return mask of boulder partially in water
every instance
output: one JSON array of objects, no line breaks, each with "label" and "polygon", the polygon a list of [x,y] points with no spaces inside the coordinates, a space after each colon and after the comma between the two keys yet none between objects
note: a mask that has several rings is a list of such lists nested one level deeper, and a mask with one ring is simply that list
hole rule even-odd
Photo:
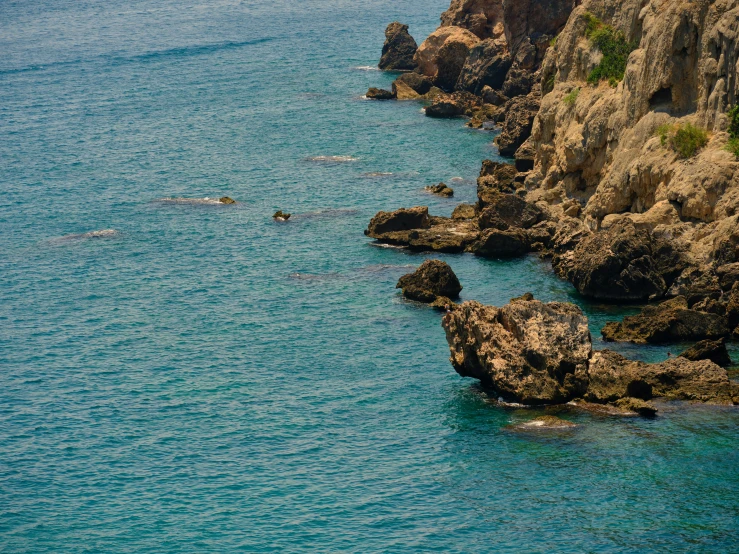
[{"label": "boulder partially in water", "polygon": [[639,315],[625,317],[622,322],[611,322],[606,324],[602,331],[602,335],[606,341],[614,341],[631,342],[644,344],[651,343],[655,344],[695,340],[712,339],[728,336],[730,332],[727,319],[719,314],[701,312],[688,308],[688,303],[685,297],[680,296],[658,304],[644,307]]},{"label": "boulder partially in water", "polygon": [[501,308],[486,306],[474,301],[463,303],[444,316],[443,323],[451,353],[450,361],[460,375],[478,379],[505,399],[531,405],[564,403],[583,394],[587,387],[587,366],[592,350],[591,340],[586,317],[578,307],[567,303],[543,303],[539,301],[519,299]]},{"label": "boulder partially in water", "polygon": [[290,218],[292,214],[283,212],[284,211],[280,210],[273,215],[273,219],[277,221],[286,221]]},{"label": "boulder partially in water", "polygon": [[386,39],[382,51],[382,56],[378,66],[380,69],[401,71],[412,70],[416,68],[418,64],[413,60],[418,48],[416,41],[408,32],[409,26],[398,22],[393,22],[386,27],[385,35]]},{"label": "boulder partially in water", "polygon": [[437,185],[426,186],[425,190],[433,194],[448,198],[454,196],[454,190],[442,182]]},{"label": "boulder partially in water", "polygon": [[724,367],[731,365],[732,362],[726,347],[726,343],[724,337],[717,340],[704,340],[699,342],[684,352],[679,356],[692,361],[709,360],[718,365]]},{"label": "boulder partially in water", "polygon": [[395,287],[402,289],[402,294],[409,299],[430,303],[437,301],[440,297],[448,299],[457,298],[462,289],[460,282],[450,266],[445,262],[437,260],[426,260],[415,272],[402,276]]},{"label": "boulder partially in water", "polygon": [[373,87],[370,87],[366,94],[366,98],[370,99],[379,100],[391,100],[395,98],[395,94],[393,92],[386,90]]},{"label": "boulder partially in water", "polygon": [[219,202],[222,204],[230,205],[232,204],[236,204],[236,201],[229,197],[225,196],[219,199]]}]

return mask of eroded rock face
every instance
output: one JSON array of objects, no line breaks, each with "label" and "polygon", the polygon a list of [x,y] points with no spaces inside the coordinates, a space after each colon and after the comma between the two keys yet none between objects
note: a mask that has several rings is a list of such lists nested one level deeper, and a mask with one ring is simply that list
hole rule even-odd
[{"label": "eroded rock face", "polygon": [[480,106],[480,99],[477,97],[468,93],[460,92],[456,92],[452,94],[441,94],[435,97],[431,105],[425,109],[426,116],[436,118],[452,118],[467,115],[472,115],[473,111]]},{"label": "eroded rock face", "polygon": [[441,27],[427,38],[418,49],[414,58],[420,72],[430,78],[436,86],[448,92],[452,92],[471,49],[479,42],[479,38],[467,30],[460,27]]},{"label": "eroded rock face", "polygon": [[593,354],[589,364],[588,376],[589,382],[585,399],[592,402],[612,402],[625,397],[631,397],[647,400],[658,397],[674,399],[731,404],[739,400],[739,390],[731,383],[725,370],[713,363],[706,360],[695,362],[682,358],[674,358],[658,364],[647,364],[643,362],[631,361],[612,351],[604,350]]},{"label": "eroded rock face", "polygon": [[531,243],[529,235],[525,230],[518,228],[513,228],[502,230],[494,228],[484,230],[480,234],[479,239],[470,246],[471,251],[479,256],[489,258],[510,258],[523,256],[531,251]]},{"label": "eroded rock face", "polygon": [[385,32],[386,39],[383,47],[381,59],[378,68],[385,70],[414,70],[417,66],[414,57],[418,47],[416,42],[408,32],[408,26],[397,22],[389,24]]},{"label": "eroded rock face", "polygon": [[388,233],[406,231],[414,229],[426,229],[430,227],[430,220],[428,212],[428,207],[415,207],[407,209],[402,208],[392,212],[380,212],[371,220],[368,228],[365,232],[365,235],[375,238]]},{"label": "eroded rock face", "polygon": [[705,340],[701,341],[681,354],[679,356],[692,361],[709,360],[717,365],[724,367],[731,365],[732,362],[726,347],[725,339],[722,338],[714,341],[710,340]]},{"label": "eroded rock face", "polygon": [[395,98],[395,94],[393,92],[382,89],[372,87],[367,90],[366,96],[368,99],[381,100],[390,100]]},{"label": "eroded rock face", "polygon": [[663,296],[667,290],[669,283],[684,265],[679,254],[669,243],[655,238],[647,230],[637,229],[631,222],[626,221],[600,232],[583,237],[569,256],[553,259],[554,270],[561,276],[572,282],[580,293],[591,298],[612,301],[642,301]]},{"label": "eroded rock face", "polygon": [[486,196],[486,205],[479,217],[479,225],[482,230],[492,228],[500,230],[506,230],[512,227],[517,227],[523,229],[529,229],[538,223],[544,218],[544,214],[540,208],[527,202],[518,196],[511,194],[494,193]]},{"label": "eroded rock face", "polygon": [[493,91],[502,87],[512,63],[510,55],[505,47],[495,40],[488,39],[471,48],[468,56],[460,72],[455,88],[459,90],[463,90],[477,95],[481,95],[484,87],[490,87]]},{"label": "eroded rock face", "polygon": [[639,315],[626,317],[619,323],[614,322],[606,324],[602,331],[603,338],[608,341],[625,341],[637,343],[665,343],[709,339],[715,339],[729,335],[728,320],[724,317],[716,314],[700,312],[688,308],[688,301],[683,297],[677,297],[657,305],[645,307]]},{"label": "eroded rock face", "polygon": [[449,265],[439,260],[427,260],[414,272],[401,277],[396,287],[402,289],[402,294],[409,299],[427,303],[435,302],[439,297],[453,299],[458,298],[462,287],[457,277]]},{"label": "eroded rock face", "polygon": [[394,96],[399,100],[416,99],[429,93],[433,86],[432,81],[427,77],[416,72],[408,72],[398,77],[392,84],[392,91]]},{"label": "eroded rock face", "polygon": [[451,352],[451,363],[460,375],[478,379],[504,398],[527,404],[562,403],[579,396],[586,390],[587,363],[591,353],[591,343],[587,320],[579,309],[572,304],[519,300],[500,308],[485,306],[477,302],[465,302],[443,318],[443,324]]},{"label": "eroded rock face", "polygon": [[540,106],[539,100],[534,96],[520,96],[509,101],[505,107],[506,117],[502,125],[502,132],[495,140],[496,143],[502,156],[513,157],[517,151],[531,135],[532,127]]}]

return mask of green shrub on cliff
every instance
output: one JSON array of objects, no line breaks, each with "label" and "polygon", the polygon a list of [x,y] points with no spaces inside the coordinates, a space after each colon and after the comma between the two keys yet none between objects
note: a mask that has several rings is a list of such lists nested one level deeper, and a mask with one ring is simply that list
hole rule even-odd
[{"label": "green shrub on cliff", "polygon": [[574,106],[576,102],[580,92],[580,87],[574,89],[568,94],[563,98],[563,102],[568,106]]},{"label": "green shrub on cliff", "polygon": [[682,159],[687,159],[692,157],[707,144],[709,139],[707,131],[689,123],[684,124],[672,125],[663,125],[658,128],[656,133],[660,138],[662,146],[668,146],[677,153]]},{"label": "green shrub on cliff", "polygon": [[601,61],[591,72],[587,79],[589,83],[594,85],[604,80],[608,81],[611,86],[616,86],[624,77],[629,55],[638,47],[637,43],[627,41],[623,33],[604,23],[592,14],[586,12],[583,16],[586,22],[585,35],[591,42],[603,55]]},{"label": "green shrub on cliff", "polygon": [[733,153],[739,159],[739,104],[731,108],[728,113],[729,121],[729,126],[728,131],[730,138],[726,148],[729,152]]}]

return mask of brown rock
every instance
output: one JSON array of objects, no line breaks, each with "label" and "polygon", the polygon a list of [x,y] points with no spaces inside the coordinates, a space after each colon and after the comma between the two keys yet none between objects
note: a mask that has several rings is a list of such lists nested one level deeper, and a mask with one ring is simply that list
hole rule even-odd
[{"label": "brown rock", "polygon": [[381,100],[391,100],[395,98],[393,92],[382,89],[372,87],[367,90],[366,96],[368,99]]},{"label": "brown rock", "polygon": [[487,205],[479,216],[479,223],[481,230],[491,228],[506,230],[510,227],[529,229],[541,221],[544,215],[541,209],[534,205],[515,195],[497,193],[486,196]]},{"label": "brown rock", "polygon": [[408,32],[408,26],[397,22],[389,24],[385,32],[386,39],[383,47],[381,59],[379,63],[379,68],[385,70],[414,70],[417,66],[414,57],[418,48],[415,41]]},{"label": "brown rock", "polygon": [[458,27],[441,27],[427,38],[418,49],[414,58],[420,72],[430,78],[439,87],[449,92],[453,89],[471,48],[480,41],[476,36],[465,29]]},{"label": "brown rock", "polygon": [[454,191],[444,183],[439,183],[438,185],[434,185],[425,187],[425,189],[429,192],[440,196],[448,198],[454,196]]},{"label": "brown rock", "polygon": [[427,260],[413,273],[402,276],[396,287],[402,289],[402,294],[409,299],[427,303],[435,302],[439,297],[452,298],[457,298],[462,289],[458,279],[449,265],[439,260]]},{"label": "brown rock", "polygon": [[468,220],[476,217],[476,213],[475,206],[470,204],[460,204],[453,210],[452,215],[452,219]]},{"label": "brown rock", "polygon": [[230,204],[234,204],[237,202],[236,201],[229,197],[221,197],[219,200],[220,203],[230,205]]},{"label": "brown rock", "polygon": [[484,88],[500,89],[505,81],[507,73],[511,66],[512,62],[510,55],[505,46],[492,39],[488,39],[471,48],[468,56],[459,74],[455,89],[469,92],[480,96]]},{"label": "brown rock", "polygon": [[722,338],[714,341],[710,340],[704,340],[699,342],[681,354],[679,356],[692,361],[709,360],[718,365],[724,367],[731,365],[732,362],[726,347],[725,340],[726,339]]},{"label": "brown rock", "polygon": [[540,105],[540,101],[533,96],[520,96],[509,101],[505,107],[506,118],[502,125],[502,131],[495,141],[499,149],[501,156],[512,157],[530,136],[534,120],[539,110]]},{"label": "brown rock", "polygon": [[291,217],[291,213],[286,213],[281,210],[279,210],[273,215],[273,219],[277,220],[278,221],[286,221]]},{"label": "brown rock", "polygon": [[428,207],[415,207],[407,209],[402,208],[393,212],[379,212],[371,221],[365,235],[375,238],[379,238],[383,234],[414,229],[426,229],[430,227],[430,221],[428,213]]},{"label": "brown rock", "polygon": [[470,250],[477,256],[489,258],[506,258],[523,256],[532,250],[529,236],[526,231],[518,228],[513,228],[505,230],[491,228],[483,231],[480,235],[479,240],[470,246]]}]

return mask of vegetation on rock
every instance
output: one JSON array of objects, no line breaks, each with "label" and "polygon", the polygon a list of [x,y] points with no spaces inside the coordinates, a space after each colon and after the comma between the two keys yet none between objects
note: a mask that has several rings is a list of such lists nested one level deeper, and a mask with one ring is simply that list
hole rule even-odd
[{"label": "vegetation on rock", "polygon": [[739,158],[739,105],[736,105],[730,109],[728,113],[729,121],[729,126],[728,131],[730,138],[726,148],[738,158]]},{"label": "vegetation on rock", "polygon": [[623,33],[604,23],[591,13],[585,13],[586,28],[585,35],[591,42],[603,55],[599,64],[593,69],[588,77],[588,83],[595,85],[602,81],[608,81],[610,85],[615,87],[618,83],[623,80],[629,55],[638,47],[637,43],[628,41]]},{"label": "vegetation on rock", "polygon": [[563,102],[568,106],[574,106],[576,102],[580,92],[580,88],[578,86],[563,98]]},{"label": "vegetation on rock", "polygon": [[662,146],[668,146],[677,153],[682,159],[687,159],[692,157],[707,144],[709,139],[707,131],[696,126],[690,123],[673,125],[667,124],[658,127],[657,134],[660,138]]}]

